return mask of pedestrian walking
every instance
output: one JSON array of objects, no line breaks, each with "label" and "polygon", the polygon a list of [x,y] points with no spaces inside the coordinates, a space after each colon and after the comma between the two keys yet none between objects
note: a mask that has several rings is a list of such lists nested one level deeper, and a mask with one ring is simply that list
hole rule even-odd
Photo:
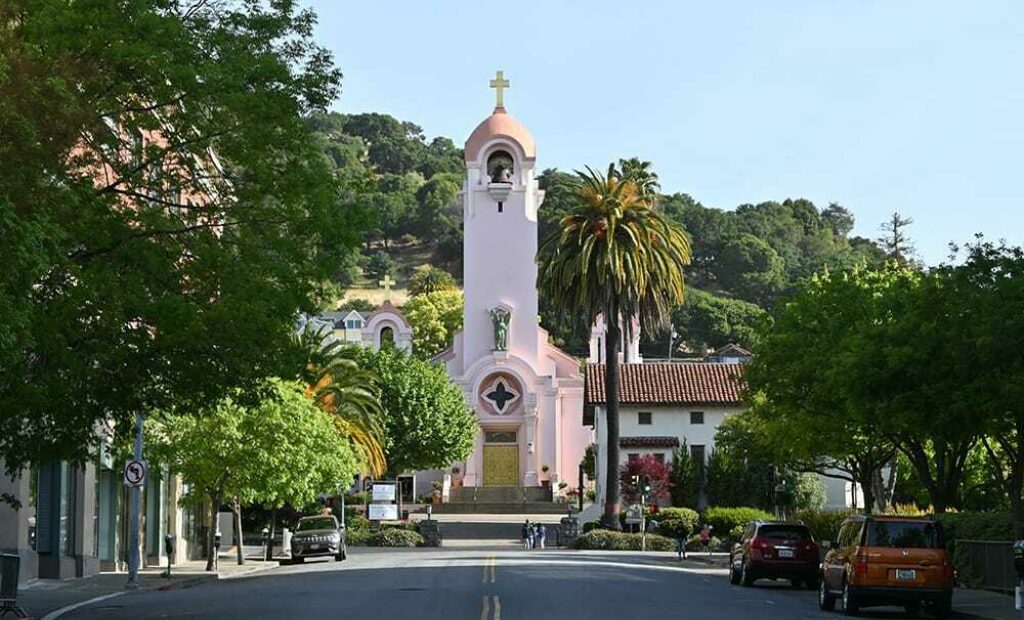
[{"label": "pedestrian walking", "polygon": [[675,532],[677,555],[680,560],[686,558],[686,546],[690,536],[691,532],[690,528],[684,523],[680,523]]},{"label": "pedestrian walking", "polygon": [[522,534],[524,546],[525,549],[532,549],[534,542],[534,532],[533,527],[527,518],[522,528]]},{"label": "pedestrian walking", "polygon": [[705,552],[710,556],[711,552],[710,548],[711,536],[711,532],[714,528],[709,524],[705,524],[700,531],[699,535],[701,544]]},{"label": "pedestrian walking", "polygon": [[545,524],[541,523],[538,527],[538,534],[539,546],[541,550],[545,549],[545,545],[546,539],[547,529]]}]

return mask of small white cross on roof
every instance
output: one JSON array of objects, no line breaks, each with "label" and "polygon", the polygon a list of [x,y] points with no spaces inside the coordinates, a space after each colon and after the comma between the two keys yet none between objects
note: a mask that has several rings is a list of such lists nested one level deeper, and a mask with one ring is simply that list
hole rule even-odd
[{"label": "small white cross on roof", "polygon": [[379,281],[379,285],[385,289],[385,294],[386,298],[390,296],[391,288],[396,283],[389,274],[385,274],[384,278]]}]

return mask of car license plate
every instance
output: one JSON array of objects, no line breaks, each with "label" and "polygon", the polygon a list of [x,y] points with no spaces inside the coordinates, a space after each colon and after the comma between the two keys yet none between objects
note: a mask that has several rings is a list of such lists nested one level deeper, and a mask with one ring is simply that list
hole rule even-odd
[{"label": "car license plate", "polygon": [[896,576],[897,580],[912,580],[916,579],[916,570],[912,569],[896,569]]},{"label": "car license plate", "polygon": [[794,558],[794,551],[789,549],[778,549],[778,556],[781,558]]}]

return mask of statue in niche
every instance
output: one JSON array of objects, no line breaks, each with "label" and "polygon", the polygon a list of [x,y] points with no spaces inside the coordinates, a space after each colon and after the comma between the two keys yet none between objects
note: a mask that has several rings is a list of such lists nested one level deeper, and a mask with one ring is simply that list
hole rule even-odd
[{"label": "statue in niche", "polygon": [[490,310],[490,314],[493,326],[495,343],[494,348],[495,351],[506,351],[508,340],[508,329],[511,316],[511,312],[503,308],[500,307]]}]

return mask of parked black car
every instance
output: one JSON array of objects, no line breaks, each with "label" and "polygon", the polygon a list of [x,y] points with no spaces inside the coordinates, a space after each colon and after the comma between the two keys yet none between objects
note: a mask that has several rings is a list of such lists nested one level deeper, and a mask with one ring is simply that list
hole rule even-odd
[{"label": "parked black car", "polygon": [[770,521],[756,521],[747,525],[740,539],[730,552],[730,582],[736,585],[751,586],[758,578],[789,579],[794,588],[803,584],[809,589],[817,589],[820,570],[820,551],[807,526],[801,523]]},{"label": "parked black car", "polygon": [[302,563],[307,557],[332,557],[339,561],[346,560],[347,552],[344,526],[339,524],[337,518],[333,515],[304,517],[300,519],[291,540],[291,562]]}]

